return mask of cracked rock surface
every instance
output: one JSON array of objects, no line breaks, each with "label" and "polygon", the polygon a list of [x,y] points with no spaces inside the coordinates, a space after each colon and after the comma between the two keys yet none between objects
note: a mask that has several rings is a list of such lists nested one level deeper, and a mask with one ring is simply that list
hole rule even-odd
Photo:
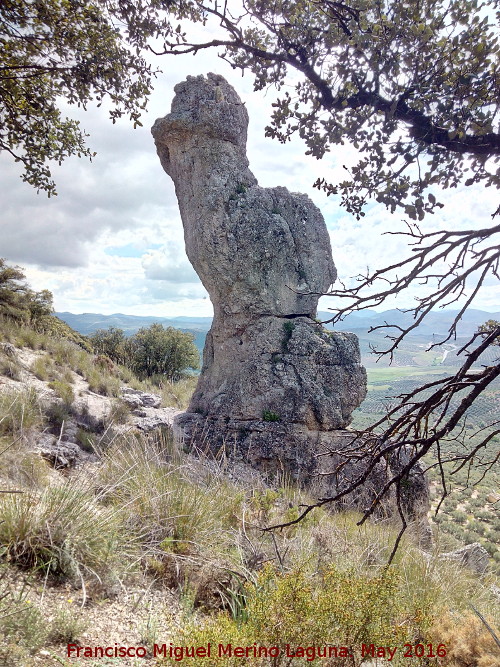
[{"label": "cracked rock surface", "polygon": [[[234,89],[219,75],[191,77],[176,86],[170,114],[155,122],[152,132],[163,168],[173,180],[183,223],[187,255],[212,299],[214,314],[213,325],[207,336],[200,379],[187,412],[174,418],[174,429],[189,447],[213,451],[277,474],[285,473],[308,485],[321,466],[320,448],[341,449],[353,439],[344,437],[353,411],[366,396],[366,373],[361,364],[358,340],[354,334],[328,331],[314,319],[320,294],[328,291],[336,276],[328,232],[321,212],[306,195],[289,192],[285,187],[261,188],[250,170],[246,152],[248,113]],[[339,485],[338,479],[323,477],[322,491],[333,492]],[[373,484],[373,494],[388,477],[386,467]]]},{"label": "cracked rock surface", "polygon": [[249,168],[246,154],[247,110],[232,87],[220,76],[210,74],[206,77],[191,77],[177,85],[171,113],[156,122],[152,130],[163,167],[173,179],[184,226],[187,255],[210,295],[214,308],[214,320],[206,342],[201,377],[188,411],[207,417],[225,417],[242,421],[271,420],[304,425],[311,429],[328,430],[342,428],[349,424],[351,413],[365,397],[366,373],[361,365],[357,338],[352,334],[329,332],[314,321],[319,295],[328,290],[336,277],[328,232],[320,211],[306,195],[291,193],[284,187],[261,188]]}]

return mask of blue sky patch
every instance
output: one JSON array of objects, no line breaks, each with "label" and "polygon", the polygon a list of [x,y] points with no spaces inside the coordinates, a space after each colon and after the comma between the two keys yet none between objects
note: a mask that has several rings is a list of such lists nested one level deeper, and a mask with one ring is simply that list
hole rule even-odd
[{"label": "blue sky patch", "polygon": [[130,258],[138,258],[143,256],[146,252],[160,248],[162,244],[153,244],[145,248],[140,248],[133,244],[134,243],[130,243],[123,246],[110,246],[104,250],[105,254],[112,256],[116,256]]}]

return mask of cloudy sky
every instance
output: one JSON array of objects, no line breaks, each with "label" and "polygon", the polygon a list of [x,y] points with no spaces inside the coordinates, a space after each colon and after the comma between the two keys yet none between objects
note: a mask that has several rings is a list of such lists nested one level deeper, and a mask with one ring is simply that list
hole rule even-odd
[{"label": "cloudy sky", "polygon": [[[407,254],[404,240],[382,233],[404,229],[401,215],[392,216],[381,206],[374,204],[360,222],[339,207],[338,201],[313,189],[312,184],[320,174],[333,182],[342,175],[342,165],[353,163],[356,154],[350,147],[337,147],[322,162],[305,156],[303,143],[298,138],[285,146],[265,137],[264,130],[275,94],[271,88],[266,94],[252,92],[252,76],[236,73],[214,53],[205,52],[198,55],[158,59],[163,72],[159,75],[141,128],[134,130],[125,119],[113,126],[104,109],[90,108],[86,113],[67,106],[67,115],[78,119],[89,134],[88,145],[98,154],[91,162],[73,157],[53,169],[59,196],[49,199],[18,178],[22,170],[7,155],[0,155],[0,205],[1,215],[0,256],[23,267],[33,288],[37,290],[48,288],[53,292],[56,310],[74,312],[119,313],[155,316],[212,315],[211,302],[185,255],[181,222],[172,182],[161,168],[149,129],[156,118],[169,112],[174,85],[190,74],[220,73],[230,81],[247,105],[250,117],[248,148],[251,168],[262,186],[284,186],[293,191],[307,193],[322,210],[331,236],[333,255],[340,278],[345,279],[365,270],[379,268]],[[442,194],[445,209],[425,221],[425,229],[470,228],[487,226],[496,207],[493,191],[465,188]],[[500,294],[496,281],[476,300],[476,306],[492,311],[500,309]],[[416,286],[410,295],[386,303],[384,308],[406,307],[419,292]],[[320,305],[323,310],[332,304],[326,297]]]}]

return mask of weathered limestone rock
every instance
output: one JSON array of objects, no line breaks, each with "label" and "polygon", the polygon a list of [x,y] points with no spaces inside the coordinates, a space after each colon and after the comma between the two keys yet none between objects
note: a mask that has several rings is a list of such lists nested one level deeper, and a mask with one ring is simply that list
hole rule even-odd
[{"label": "weathered limestone rock", "polygon": [[[248,113],[235,91],[221,76],[191,77],[176,86],[171,113],[155,122],[152,131],[163,168],[173,179],[183,222],[187,254],[213,301],[214,320],[205,345],[201,375],[187,413],[175,417],[174,427],[189,447],[225,453],[234,460],[245,461],[270,474],[287,474],[308,486],[323,464],[318,452],[348,446],[354,435],[343,430],[350,424],[352,411],[359,406],[366,394],[366,372],[361,365],[357,336],[348,333],[328,332],[314,320],[320,294],[327,291],[336,278],[328,232],[320,211],[306,195],[291,193],[284,187],[261,188],[249,168],[246,153]],[[387,478],[388,464],[373,473],[372,491],[357,504],[368,503]],[[323,492],[333,491],[339,483],[327,475],[322,482]]]},{"label": "weathered limestone rock", "polygon": [[487,569],[489,562],[489,555],[485,548],[480,543],[476,542],[467,545],[454,551],[440,554],[439,557],[446,560],[452,560],[457,562],[461,565],[470,569],[479,574],[483,574]]},{"label": "weathered limestone rock", "polygon": [[128,387],[121,387],[121,399],[133,409],[144,407],[160,408],[161,403],[161,396]]},{"label": "weathered limestone rock", "polygon": [[211,297],[214,307],[214,321],[206,343],[201,377],[188,412],[212,418],[229,418],[244,422],[275,419],[286,424],[302,424],[311,429],[328,430],[345,427],[365,394],[365,372],[361,365],[356,337],[351,334],[327,332],[314,321],[319,295],[328,289],[336,277],[327,229],[320,212],[307,196],[291,193],[281,187],[266,189],[259,187],[248,167],[246,152],[247,112],[236,93],[221,76],[192,77],[177,86],[171,114],[155,123],[153,131],[162,165],[174,181],[184,226],[187,254]]}]

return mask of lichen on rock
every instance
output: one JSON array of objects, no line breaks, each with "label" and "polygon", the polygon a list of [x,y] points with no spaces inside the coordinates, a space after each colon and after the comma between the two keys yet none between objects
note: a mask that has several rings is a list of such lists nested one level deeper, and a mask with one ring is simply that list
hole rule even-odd
[{"label": "lichen on rock", "polygon": [[[285,187],[261,188],[250,170],[246,152],[248,113],[234,89],[219,75],[190,77],[177,85],[170,114],[155,122],[152,132],[163,168],[173,180],[181,214],[187,254],[213,302],[214,320],[207,336],[199,381],[187,412],[176,417],[174,425],[188,447],[208,449],[214,454],[224,450],[228,456],[249,462],[260,470],[286,473],[307,485],[318,471],[318,447],[342,447],[353,410],[360,405],[366,394],[366,373],[361,364],[357,337],[350,333],[327,331],[315,318],[319,297],[328,290],[336,278],[328,231],[321,212],[306,195],[289,192]],[[330,492],[339,482],[331,479]]]}]

